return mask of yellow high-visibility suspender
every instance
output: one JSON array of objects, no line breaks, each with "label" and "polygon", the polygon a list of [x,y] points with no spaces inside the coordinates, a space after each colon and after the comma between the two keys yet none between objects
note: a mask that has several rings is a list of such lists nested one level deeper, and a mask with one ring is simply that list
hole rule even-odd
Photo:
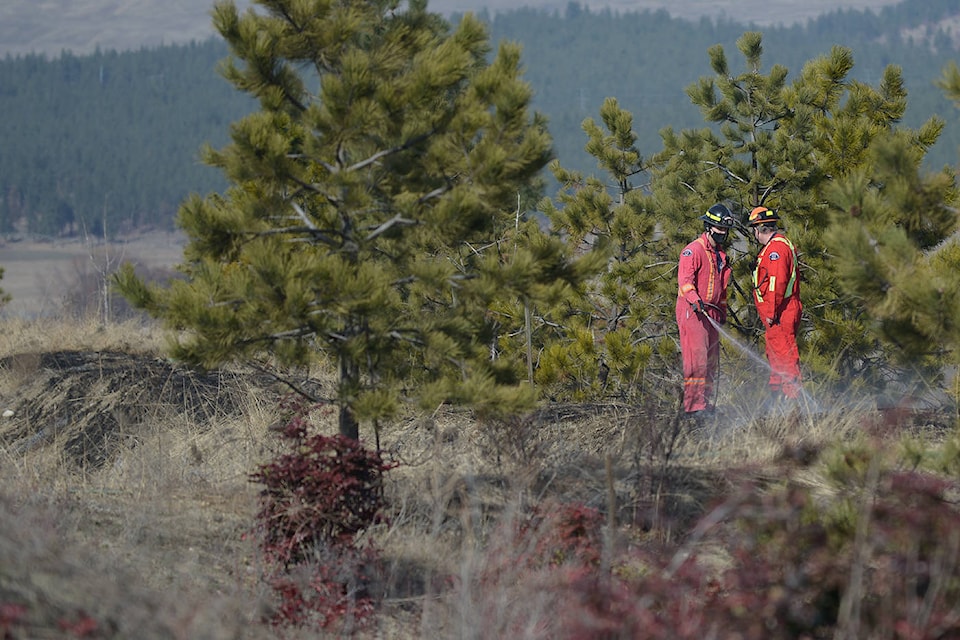
[{"label": "yellow high-visibility suspender", "polygon": [[[696,239],[703,247],[709,261],[715,263],[710,265],[706,295],[700,297],[707,300],[712,299],[715,286],[715,281],[719,276],[719,269],[714,260],[712,260],[711,251],[702,235]],[[678,297],[683,297],[686,292],[696,288],[693,284],[688,283],[679,288]]]},{"label": "yellow high-visibility suspender", "polygon": [[[791,297],[798,271],[797,264],[797,255],[793,244],[785,236],[779,235],[773,237],[770,242],[779,241],[787,245],[791,253],[792,263],[792,270],[790,279],[785,292],[784,298]],[[763,295],[759,289],[759,268],[760,262],[759,260],[755,269],[753,278],[755,290],[759,301],[763,303]],[[776,281],[774,276],[770,278],[769,291],[774,291]],[[764,256],[766,250],[769,246],[769,243],[764,249]]]}]

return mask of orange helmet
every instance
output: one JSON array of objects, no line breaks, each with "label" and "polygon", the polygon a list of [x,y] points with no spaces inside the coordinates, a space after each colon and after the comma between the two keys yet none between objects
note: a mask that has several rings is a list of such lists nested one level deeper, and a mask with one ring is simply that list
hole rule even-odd
[{"label": "orange helmet", "polygon": [[769,222],[776,222],[780,220],[779,215],[774,211],[762,206],[758,206],[751,211],[748,218],[748,224],[751,226],[755,226]]}]

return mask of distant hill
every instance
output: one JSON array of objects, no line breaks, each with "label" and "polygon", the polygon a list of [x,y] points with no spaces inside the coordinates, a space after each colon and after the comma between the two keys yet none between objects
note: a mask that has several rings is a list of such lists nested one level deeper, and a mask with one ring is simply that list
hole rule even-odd
[{"label": "distant hill", "polygon": [[[4,0],[0,5],[0,56],[36,53],[56,58],[64,50],[79,55],[93,53],[97,48],[120,51],[206,40],[214,35],[209,16],[213,0],[22,0]],[[674,17],[695,20],[704,16],[760,25],[794,24],[840,9],[876,10],[889,5],[897,4],[897,0],[582,0],[578,3],[593,10],[606,7],[617,12],[665,9]],[[428,5],[432,10],[449,16],[456,13],[488,11],[494,13],[523,6],[532,8],[564,11],[571,0],[435,0]],[[236,0],[237,5],[244,8],[252,4],[251,0]]]},{"label": "distant hill", "polygon": [[[32,19],[63,43],[84,27],[101,26],[100,36],[85,35],[86,44],[101,48],[88,53],[65,46],[47,60],[24,56],[0,58],[0,139],[4,144],[0,165],[0,233],[29,233],[57,237],[81,234],[110,235],[148,227],[170,230],[179,204],[191,193],[219,192],[226,187],[222,173],[200,161],[200,149],[207,144],[218,147],[229,142],[229,125],[257,107],[215,72],[227,53],[226,44],[207,33],[209,16],[196,17],[177,32],[170,26],[188,15],[199,16],[208,0],[165,0],[166,11],[149,16],[159,0],[127,0],[123,11],[105,8],[106,0],[41,0]],[[530,8],[478,13],[490,26],[491,43],[514,41],[523,47],[524,77],[533,91],[532,107],[547,119],[556,157],[569,169],[591,173],[597,161],[584,151],[583,119],[597,116],[604,101],[610,96],[634,116],[638,146],[647,156],[662,147],[661,130],[668,126],[678,130],[704,126],[704,119],[684,91],[710,71],[708,49],[718,44],[731,53],[743,31],[757,27],[764,32],[764,65],[778,64],[791,71],[791,82],[807,62],[842,44],[856,56],[851,79],[877,85],[889,64],[901,69],[909,98],[902,124],[915,129],[935,114],[946,121],[943,134],[924,159],[930,169],[956,165],[960,146],[960,120],[957,109],[934,83],[946,65],[958,57],[955,25],[960,24],[959,0],[909,0],[868,10],[836,9],[800,24],[762,26],[728,19],[690,21],[650,7],[661,0],[634,0],[648,3],[646,9],[620,12],[585,8],[583,3],[569,2],[562,8]],[[110,20],[130,25],[123,34],[142,44],[129,48],[101,39]],[[0,29],[14,31],[8,18],[24,0],[6,0],[0,6]],[[58,19],[38,19],[59,3],[70,24],[56,28]],[[81,15],[79,7],[99,4],[103,10],[99,23]],[[737,9],[757,18],[763,14],[746,10],[761,0],[735,0]],[[697,0],[674,0],[687,10],[708,4]],[[722,11],[724,0],[715,0],[709,7]],[[436,0],[439,6],[469,0]],[[41,42],[39,32],[24,41]],[[175,43],[171,33],[191,41]],[[769,9],[779,0],[762,0]]]}]

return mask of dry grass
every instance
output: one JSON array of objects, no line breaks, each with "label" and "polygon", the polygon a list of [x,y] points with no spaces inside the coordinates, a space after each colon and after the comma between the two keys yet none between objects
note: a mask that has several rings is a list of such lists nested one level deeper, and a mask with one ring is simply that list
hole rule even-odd
[{"label": "dry grass", "polygon": [[[132,323],[103,329],[96,324],[10,319],[0,322],[0,404],[16,413],[0,422],[0,602],[29,602],[29,632],[18,637],[56,637],[58,624],[90,617],[99,621],[102,637],[185,638],[273,638],[277,632],[259,621],[271,606],[250,532],[257,507],[257,489],[247,475],[276,454],[278,443],[268,426],[276,420],[276,395],[254,376],[222,376],[215,387],[175,369],[161,357],[162,337],[150,326]],[[372,636],[396,638],[493,637],[512,622],[534,623],[540,601],[514,593],[505,573],[492,592],[450,588],[451,581],[468,586],[491,568],[490,546],[497,530],[532,505],[555,499],[582,503],[612,513],[620,540],[641,544],[683,543],[697,519],[745,478],[775,483],[789,473],[814,486],[821,480],[809,464],[819,450],[837,440],[857,438],[868,410],[832,410],[823,415],[801,412],[788,419],[760,411],[761,403],[735,381],[722,390],[717,420],[680,429],[670,456],[652,449],[655,436],[669,424],[624,405],[553,406],[512,425],[477,424],[467,412],[448,410],[409,418],[383,430],[381,446],[402,464],[387,478],[392,520],[370,532],[386,561],[386,598]],[[165,397],[161,389],[189,387],[193,392]],[[711,553],[718,564],[725,562],[721,549]],[[85,442],[82,452],[69,443]]]},{"label": "dry grass", "polygon": [[94,319],[77,320],[58,318],[25,319],[18,316],[0,319],[0,358],[26,353],[38,353],[56,351],[122,351],[135,354],[160,353],[165,345],[165,338],[155,327],[138,321],[134,321],[106,326]]},{"label": "dry grass", "polygon": [[[122,389],[114,389],[114,409],[138,416],[137,422],[111,421],[115,433],[107,433],[101,422],[80,419],[80,406],[56,430],[42,423],[44,412],[27,413],[24,407],[80,404],[94,406],[109,399],[103,388],[86,398],[77,383],[73,396],[40,391],[31,386],[51,378],[50,372],[37,366],[41,355],[75,351],[79,353],[128,352],[133,366],[157,355],[162,341],[156,331],[134,324],[102,328],[93,323],[5,320],[0,350],[5,366],[0,375],[0,400],[17,413],[0,421],[0,506],[8,512],[0,518],[1,584],[0,601],[33,603],[28,637],[53,637],[58,624],[84,613],[113,628],[105,637],[206,637],[211,638],[272,637],[268,630],[249,627],[261,605],[255,549],[243,536],[252,526],[257,494],[246,475],[268,457],[270,407],[248,386],[241,412],[213,414],[209,420],[198,420],[172,406],[137,412],[127,405]],[[83,427],[115,442],[108,460],[102,465],[80,464],[68,444]],[[49,434],[39,443],[23,446],[45,428]],[[58,380],[83,380],[79,373],[61,375]],[[142,366],[132,373],[149,378]],[[24,397],[25,389],[41,397]]]}]

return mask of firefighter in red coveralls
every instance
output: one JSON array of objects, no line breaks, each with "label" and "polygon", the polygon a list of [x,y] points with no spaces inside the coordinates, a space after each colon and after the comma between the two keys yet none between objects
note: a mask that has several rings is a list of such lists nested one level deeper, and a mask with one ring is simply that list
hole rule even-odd
[{"label": "firefighter in red coveralls", "polygon": [[724,204],[715,204],[700,218],[704,223],[704,232],[682,250],[679,260],[678,280],[679,288],[676,311],[683,365],[684,386],[683,403],[687,415],[701,415],[714,409],[714,386],[719,367],[719,334],[717,328],[710,320],[722,325],[727,320],[726,291],[731,278],[731,269],[724,249],[735,222],[730,210]]},{"label": "firefighter in red coveralls", "polygon": [[802,310],[799,292],[799,279],[797,254],[793,245],[776,226],[780,219],[777,213],[765,207],[760,206],[753,209],[748,220],[756,240],[761,246],[754,275],[754,302],[765,331],[766,353],[770,369],[769,387],[775,398],[782,397],[793,399],[798,397],[801,387],[801,373],[799,367],[799,356],[796,338]]}]

